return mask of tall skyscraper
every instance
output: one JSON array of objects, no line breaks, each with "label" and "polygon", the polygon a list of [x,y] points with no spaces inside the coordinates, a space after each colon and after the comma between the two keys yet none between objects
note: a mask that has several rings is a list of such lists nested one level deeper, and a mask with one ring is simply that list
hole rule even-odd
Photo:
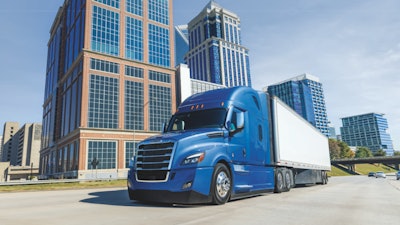
[{"label": "tall skyscraper", "polygon": [[187,25],[178,25],[180,26],[175,26],[175,58],[176,56],[175,60],[176,66],[177,66],[181,64],[186,64],[185,57],[185,56],[189,49],[188,29]]},{"label": "tall skyscraper", "polygon": [[366,114],[358,115],[342,118],[342,127],[340,128],[341,132],[342,140],[350,146],[354,146],[367,147],[374,153],[381,149],[386,152],[387,155],[390,156],[394,154],[393,144],[389,133],[387,132],[388,128],[388,124],[387,119],[383,117],[385,114],[373,113]]},{"label": "tall skyscraper", "polygon": [[278,97],[288,105],[300,115],[312,124],[321,131],[324,135],[329,136],[328,121],[327,117],[325,100],[322,85],[317,77],[313,76],[309,74],[303,74],[276,84],[271,85],[263,89],[265,91],[272,95],[274,95]]},{"label": "tall skyscraper", "polygon": [[170,115],[176,109],[175,96],[175,72],[173,36],[174,28],[171,20],[172,8],[172,0],[66,0],[57,15],[51,28],[48,49],[45,94],[43,106],[43,135],[42,140],[40,173],[51,177],[96,178],[126,177],[129,161],[133,154],[136,143],[161,131],[162,124],[168,121]]},{"label": "tall skyscraper", "polygon": [[250,70],[248,49],[242,46],[240,20],[236,14],[225,9],[220,6],[211,0],[202,11],[188,23],[189,43],[189,51],[186,55],[186,61],[190,69],[191,78],[223,85],[228,87],[237,86],[251,86]]}]

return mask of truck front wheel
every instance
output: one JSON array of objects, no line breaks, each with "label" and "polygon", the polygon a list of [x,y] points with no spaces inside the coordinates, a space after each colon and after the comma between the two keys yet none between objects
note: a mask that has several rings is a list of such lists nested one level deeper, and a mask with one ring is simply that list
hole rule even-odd
[{"label": "truck front wheel", "polygon": [[232,188],[231,185],[231,177],[230,173],[228,169],[224,164],[220,163],[218,163],[215,167],[213,174],[212,190],[212,194],[213,204],[215,204],[220,205],[225,203],[229,200],[231,193]]}]

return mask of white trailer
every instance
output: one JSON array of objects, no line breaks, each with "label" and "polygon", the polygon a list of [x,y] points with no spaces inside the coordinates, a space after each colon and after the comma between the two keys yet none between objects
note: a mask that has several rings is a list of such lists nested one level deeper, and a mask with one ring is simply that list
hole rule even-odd
[{"label": "white trailer", "polygon": [[325,171],[331,171],[328,138],[310,123],[275,96],[271,98],[271,106],[273,126],[273,143],[275,165],[279,166],[283,168],[288,168],[294,174],[292,184],[325,183],[327,182],[327,176]]}]

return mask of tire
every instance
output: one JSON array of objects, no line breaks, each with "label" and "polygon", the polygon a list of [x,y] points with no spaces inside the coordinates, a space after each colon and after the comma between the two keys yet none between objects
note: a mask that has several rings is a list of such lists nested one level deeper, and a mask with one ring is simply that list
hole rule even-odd
[{"label": "tire", "polygon": [[323,174],[324,178],[323,181],[323,185],[326,185],[328,182],[328,175],[324,170]]},{"label": "tire", "polygon": [[290,191],[292,185],[291,184],[291,175],[290,171],[286,170],[284,172],[284,191]]},{"label": "tire", "polygon": [[275,188],[274,192],[277,193],[281,193],[284,189],[284,180],[283,175],[281,171],[282,170],[277,170],[275,176]]},{"label": "tire", "polygon": [[221,205],[226,203],[230,198],[232,189],[232,181],[230,172],[227,167],[223,164],[222,163],[218,163],[215,167],[213,174],[212,187],[212,203],[217,205]]},{"label": "tire", "polygon": [[128,195],[130,200],[134,200],[133,192],[128,188]]}]

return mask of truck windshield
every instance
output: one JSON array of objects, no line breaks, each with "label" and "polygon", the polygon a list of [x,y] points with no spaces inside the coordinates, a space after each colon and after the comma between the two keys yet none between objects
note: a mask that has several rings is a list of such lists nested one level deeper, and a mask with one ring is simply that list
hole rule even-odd
[{"label": "truck windshield", "polygon": [[222,109],[214,109],[197,111],[178,114],[174,115],[171,119],[168,129],[168,131],[179,131],[196,129],[203,128],[220,128],[224,126],[225,121],[227,112],[226,109],[220,108]]}]

